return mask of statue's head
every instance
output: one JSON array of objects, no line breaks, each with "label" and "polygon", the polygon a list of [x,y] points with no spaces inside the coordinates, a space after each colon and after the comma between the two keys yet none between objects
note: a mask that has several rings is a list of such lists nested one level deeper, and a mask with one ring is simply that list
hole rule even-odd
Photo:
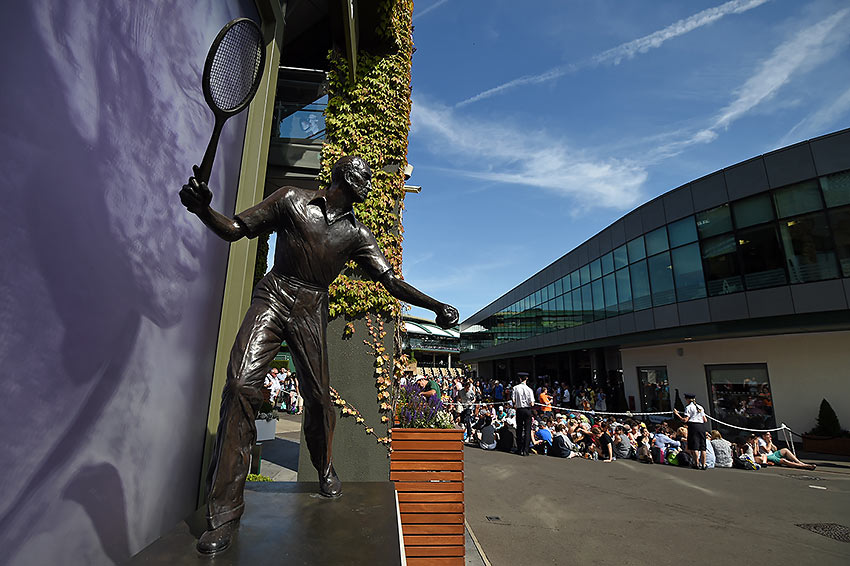
[{"label": "statue's head", "polygon": [[357,156],[344,156],[335,163],[332,170],[332,184],[346,186],[350,189],[355,201],[361,203],[365,201],[371,189],[372,172],[365,160]]}]

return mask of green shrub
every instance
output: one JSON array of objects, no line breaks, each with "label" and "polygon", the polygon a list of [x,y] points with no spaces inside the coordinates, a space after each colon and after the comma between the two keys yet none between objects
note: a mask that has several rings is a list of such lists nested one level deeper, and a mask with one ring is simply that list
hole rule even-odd
[{"label": "green shrub", "polygon": [[848,431],[843,431],[836,413],[826,399],[823,399],[820,405],[816,426],[809,434],[820,436],[836,437],[846,435]]},{"label": "green shrub", "polygon": [[258,474],[248,474],[246,481],[251,482],[271,482],[273,481],[270,477]]}]

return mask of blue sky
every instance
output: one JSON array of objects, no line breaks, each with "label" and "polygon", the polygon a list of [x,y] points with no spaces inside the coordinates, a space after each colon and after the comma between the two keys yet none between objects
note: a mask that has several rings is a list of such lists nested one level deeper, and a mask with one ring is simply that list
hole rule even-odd
[{"label": "blue sky", "polygon": [[[458,307],[462,321],[636,207],[695,178],[774,149],[850,126],[850,4],[845,0],[740,0],[726,1],[638,0],[535,0],[518,9],[516,0],[416,0],[414,13],[413,108],[408,159],[415,169],[409,184],[423,186],[423,192],[406,196],[403,274],[408,282],[436,298]],[[411,314],[433,318],[431,312],[413,307]]]},{"label": "blue sky", "polygon": [[[413,109],[408,160],[416,168],[409,183],[423,186],[422,194],[407,195],[405,216],[404,273],[406,280],[432,296],[455,305],[465,319],[642,203],[696,178],[776,148],[850,126],[850,4],[845,0],[628,1],[618,0],[539,0],[522,5],[510,0],[416,0],[414,14]],[[413,308],[412,315],[433,316],[427,311]]]}]

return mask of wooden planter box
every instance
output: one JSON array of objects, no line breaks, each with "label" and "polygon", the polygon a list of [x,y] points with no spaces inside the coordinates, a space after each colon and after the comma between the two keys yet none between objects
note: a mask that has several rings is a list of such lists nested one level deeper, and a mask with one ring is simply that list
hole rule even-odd
[{"label": "wooden planter box", "polygon": [[803,450],[807,452],[811,452],[827,454],[850,456],[850,438],[840,437],[826,437],[803,435]]},{"label": "wooden planter box", "polygon": [[463,566],[465,548],[463,474],[463,430],[449,429],[415,429],[393,428],[391,432],[392,444],[390,479],[394,482],[398,497],[406,557],[408,566]]}]

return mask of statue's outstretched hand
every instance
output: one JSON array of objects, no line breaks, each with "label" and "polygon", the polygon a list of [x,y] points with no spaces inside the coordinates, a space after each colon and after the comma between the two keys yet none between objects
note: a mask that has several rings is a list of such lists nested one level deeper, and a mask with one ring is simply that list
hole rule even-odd
[{"label": "statue's outstretched hand", "polygon": [[457,309],[450,305],[446,304],[442,304],[440,308],[434,313],[437,315],[436,322],[441,328],[448,329],[457,324],[459,316]]},{"label": "statue's outstretched hand", "polygon": [[[208,208],[212,199],[212,193],[206,182],[198,182],[195,176],[191,176],[187,184],[183,186],[179,194],[183,205],[191,212],[197,214]],[[196,176],[198,172],[198,167],[196,164],[192,169]]]}]

